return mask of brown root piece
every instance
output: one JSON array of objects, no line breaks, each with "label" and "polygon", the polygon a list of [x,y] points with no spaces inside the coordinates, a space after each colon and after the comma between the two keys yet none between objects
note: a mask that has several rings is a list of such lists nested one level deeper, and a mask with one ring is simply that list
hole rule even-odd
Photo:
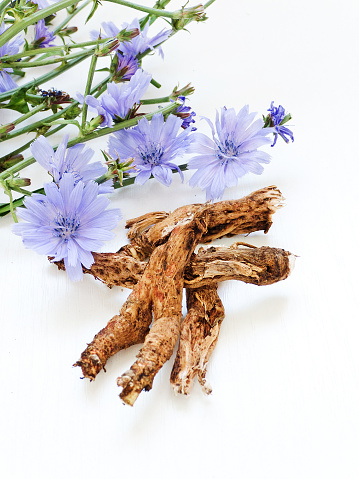
[{"label": "brown root piece", "polygon": [[190,259],[195,247],[201,238],[207,227],[207,220],[206,207],[202,207],[190,220],[183,224],[178,225],[172,232],[166,243],[156,248],[152,254],[144,274],[153,276],[152,286],[147,289],[147,294],[151,297],[154,322],[149,332],[146,336],[143,346],[137,356],[137,360],[128,371],[118,378],[118,385],[123,388],[120,396],[124,403],[132,406],[142,390],[150,390],[155,376],[162,366],[171,357],[179,335],[182,315],[182,306],[183,278],[184,268]]},{"label": "brown root piece", "polygon": [[[200,242],[207,243],[220,237],[249,233],[262,230],[267,233],[272,223],[272,216],[282,205],[283,197],[277,186],[271,186],[258,190],[239,200],[221,201],[207,205],[208,217],[208,228]],[[130,254],[129,249],[140,259],[144,259],[149,256],[155,247],[165,242],[171,232],[176,226],[185,224],[190,221],[194,213],[204,206],[200,204],[191,204],[179,208],[169,215],[162,212],[151,213],[132,220],[128,221],[126,227],[131,228],[128,234],[132,244],[119,249]],[[160,217],[164,217],[162,221],[154,221]],[[147,230],[150,224],[154,225]]]},{"label": "brown root piece", "polygon": [[148,291],[154,279],[153,276],[145,273],[135,287],[122,307],[119,314],[114,316],[108,323],[94,338],[81,355],[81,358],[73,365],[81,367],[84,377],[93,380],[97,375],[104,368],[107,361],[110,357],[119,351],[135,344],[142,343],[149,330],[149,327],[152,321],[151,300]]},{"label": "brown root piece", "polygon": [[[294,255],[282,249],[269,247],[263,247],[257,248],[244,243],[236,243],[228,247],[217,247],[201,248],[196,256],[192,257],[190,262],[185,269],[184,284],[186,288],[196,288],[228,280],[239,280],[249,283],[261,285],[271,284],[287,277],[291,271]],[[123,253],[93,253],[95,262],[90,269],[83,268],[84,273],[90,274],[110,287],[115,286],[126,287],[132,289],[142,276],[147,264]],[[55,263],[59,269],[65,270],[63,260]]]},{"label": "brown root piece", "polygon": [[179,346],[171,374],[170,381],[175,392],[186,395],[189,393],[196,375],[205,393],[210,394],[212,390],[206,379],[207,364],[217,342],[222,321],[224,317],[224,307],[217,293],[217,285],[205,286],[198,289],[186,289],[187,303],[187,314],[181,326]]},{"label": "brown root piece", "polygon": [[[204,205],[194,204],[181,207],[170,214],[163,212],[157,212],[149,213],[128,221],[125,226],[130,229],[128,235],[132,242],[124,246],[116,253],[93,253],[95,262],[90,269],[83,268],[83,272],[91,274],[111,287],[115,285],[133,288],[145,268],[145,263],[140,262],[148,258],[155,247],[165,242],[171,232],[175,227],[190,221],[196,211]],[[244,234],[262,230],[267,233],[272,223],[272,216],[281,205],[283,198],[281,193],[274,185],[259,190],[239,200],[223,201],[207,205],[209,227],[201,242],[205,243],[227,235]],[[65,270],[63,261],[55,262],[59,269]]]},{"label": "brown root piece", "polygon": [[269,247],[256,247],[241,242],[232,244],[230,247],[216,247],[200,248],[195,259],[189,263],[185,270],[185,288],[196,288],[228,280],[239,280],[248,283],[259,285],[269,285],[285,279],[288,277],[294,264],[294,255],[282,249]]}]

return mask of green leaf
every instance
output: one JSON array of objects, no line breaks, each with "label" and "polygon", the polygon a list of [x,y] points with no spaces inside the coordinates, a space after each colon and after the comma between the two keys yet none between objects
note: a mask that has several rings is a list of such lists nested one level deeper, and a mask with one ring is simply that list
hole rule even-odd
[{"label": "green leaf", "polygon": [[101,6],[101,4],[99,0],[94,0],[92,8],[90,13],[85,22],[86,23],[92,18],[97,9],[100,4]]},{"label": "green leaf", "polygon": [[29,108],[27,102],[25,98],[26,94],[26,89],[20,89],[11,96],[10,101],[6,106],[7,109],[11,109],[19,112],[24,114],[29,112]]}]

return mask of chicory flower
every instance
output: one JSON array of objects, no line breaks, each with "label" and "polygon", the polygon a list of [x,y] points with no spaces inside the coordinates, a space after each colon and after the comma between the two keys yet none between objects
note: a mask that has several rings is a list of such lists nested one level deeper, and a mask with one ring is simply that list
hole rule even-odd
[{"label": "chicory flower", "polygon": [[[149,49],[153,50],[158,45],[168,39],[169,35],[171,34],[171,30],[162,29],[159,33],[152,37],[148,36],[149,25],[148,21],[141,32],[140,21],[136,18],[129,24],[124,22],[121,29],[116,26],[113,22],[104,22],[101,24],[104,34],[94,31],[91,32],[91,38],[95,40],[100,37],[104,38],[115,37],[119,34],[121,30],[126,29],[130,30],[133,29],[138,29],[140,33],[129,42],[121,42],[117,48],[123,53],[121,54],[135,57],[139,54],[144,52]],[[158,49],[162,57],[163,53],[160,47]]]},{"label": "chicory flower", "polygon": [[25,247],[35,250],[37,253],[52,256],[54,261],[64,260],[64,264],[69,278],[73,281],[81,280],[83,276],[82,266],[89,269],[94,262],[92,253],[101,247],[105,241],[115,237],[111,230],[116,227],[121,216],[119,210],[106,210],[110,200],[103,196],[98,196],[98,186],[94,181],[85,184],[81,181],[76,182],[74,175],[70,173],[65,173],[62,178],[58,187],[55,183],[44,184],[45,195],[37,194],[25,198],[24,202],[25,208],[17,208],[17,215],[25,221],[15,224],[13,228],[14,233],[21,236]]},{"label": "chicory flower", "polygon": [[97,110],[98,115],[102,115],[104,119],[100,126],[108,127],[112,126],[113,120],[118,120],[125,119],[134,106],[138,104],[146,91],[152,78],[150,74],[140,69],[131,77],[128,83],[119,84],[112,82],[107,84],[107,91],[101,95],[100,100],[91,95],[87,95],[85,99],[86,104],[92,108]]},{"label": "chicory flower", "polygon": [[[67,149],[68,136],[66,134],[55,152],[44,136],[39,136],[32,144],[30,148],[31,152],[36,160],[42,167],[46,169],[53,178],[55,183],[59,184],[65,174],[71,173],[75,183],[80,181],[86,183],[99,177],[106,173],[107,169],[101,162],[97,162],[89,163],[94,154],[93,150],[89,148],[85,148],[85,144],[78,144]],[[108,193],[112,191],[112,187],[105,183],[100,186],[100,193]]]},{"label": "chicory flower", "polygon": [[257,113],[249,113],[248,105],[242,108],[237,115],[233,108],[222,108],[220,113],[216,117],[216,131],[210,119],[205,118],[212,129],[212,139],[201,133],[193,133],[194,140],[191,147],[191,153],[197,153],[188,163],[188,169],[197,169],[188,183],[193,187],[198,186],[206,191],[207,200],[221,199],[226,188],[235,186],[239,178],[249,172],[260,175],[263,171],[262,163],[269,163],[270,157],[268,153],[258,150],[258,148],[271,142],[266,136],[273,132],[273,128],[263,128],[264,122],[261,118],[253,122]]},{"label": "chicory flower", "polygon": [[166,186],[170,185],[172,181],[172,169],[176,169],[180,174],[183,181],[183,174],[179,167],[173,162],[177,156],[181,156],[187,152],[191,143],[190,129],[183,130],[178,134],[182,123],[182,119],[170,114],[165,122],[162,113],[158,113],[153,116],[151,122],[144,118],[140,120],[137,126],[131,129],[117,131],[109,138],[109,153],[112,158],[118,157],[122,159],[133,158],[133,165],[139,172],[136,177],[135,183],[142,185],[153,175],[159,181]]},{"label": "chicory flower", "polygon": [[44,48],[52,46],[55,46],[55,44],[50,42],[54,42],[55,36],[45,25],[45,23],[44,19],[39,20],[35,25],[35,38],[33,43],[35,48]]},{"label": "chicory flower", "polygon": [[280,136],[287,144],[291,138],[292,141],[294,141],[294,136],[292,131],[283,125],[291,119],[291,115],[286,113],[284,108],[280,105],[277,107],[274,106],[274,102],[272,100],[270,108],[266,111],[270,112],[265,120],[269,127],[274,127],[274,134],[275,136],[273,144],[271,146],[273,147],[276,143],[278,136]]}]

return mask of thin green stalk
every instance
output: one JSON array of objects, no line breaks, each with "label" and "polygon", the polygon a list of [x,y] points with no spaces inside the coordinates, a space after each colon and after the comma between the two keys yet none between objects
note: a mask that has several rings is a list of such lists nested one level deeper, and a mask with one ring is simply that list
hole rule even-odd
[{"label": "thin green stalk", "polygon": [[0,11],[1,11],[11,2],[8,0],[3,0],[0,4]]},{"label": "thin green stalk", "polygon": [[43,102],[43,103],[35,107],[27,113],[23,115],[11,123],[14,125],[14,126],[24,121],[43,109],[46,105],[46,102]]},{"label": "thin green stalk", "polygon": [[92,0],[88,0],[80,7],[76,8],[76,9],[73,13],[69,14],[65,20],[56,28],[55,28],[53,32],[55,36],[62,28],[63,28],[82,10],[94,1]]},{"label": "thin green stalk", "polygon": [[[3,141],[5,141],[14,138],[23,134],[30,133],[43,126],[47,123],[47,124],[60,118],[69,110],[73,107],[78,105],[79,103],[78,101],[74,101],[69,105],[61,110],[43,119],[33,123],[32,124],[8,134]],[[96,96],[99,89],[101,93],[101,88],[106,88],[108,81],[110,77],[108,76],[97,85],[91,90],[90,94],[94,94]]]},{"label": "thin green stalk", "polygon": [[[32,139],[17,149],[6,155],[1,158],[0,159],[0,166],[1,168],[1,163],[5,161],[8,157],[17,155],[28,149],[32,143],[33,143],[34,139]],[[61,124],[43,134],[43,136],[47,137],[52,135],[56,133],[60,130],[67,126],[66,124]]]},{"label": "thin green stalk", "polygon": [[[4,216],[10,212],[11,210],[10,203],[8,204],[0,204],[0,217]],[[15,208],[23,205],[25,196],[22,197],[12,201],[12,207],[14,211],[14,207]],[[44,190],[45,189],[41,188],[31,192],[34,193],[44,194]]]},{"label": "thin green stalk", "polygon": [[[149,14],[139,20],[142,29],[146,24],[149,20],[149,22],[151,26],[154,22],[158,17],[159,16],[154,16]],[[163,1],[158,1],[153,8],[159,8],[164,9],[168,4],[172,0],[161,0]]]},{"label": "thin green stalk", "polygon": [[74,103],[52,115],[33,123],[13,132],[9,133],[3,141],[9,140],[24,134],[33,132],[45,125],[62,117],[71,107],[76,105],[79,102]]},{"label": "thin green stalk", "polygon": [[204,4],[204,9],[206,9],[216,1],[217,0],[210,0]]},{"label": "thin green stalk", "polygon": [[[97,55],[93,55],[91,61],[90,68],[88,74],[86,86],[85,89],[84,98],[85,100],[86,96],[90,94],[91,87],[95,71],[97,60]],[[86,103],[84,101],[82,109],[82,120],[81,125],[82,129],[84,129],[86,124],[86,120],[88,107]]]},{"label": "thin green stalk", "polygon": [[61,63],[69,61],[77,58],[82,56],[87,57],[94,53],[97,47],[93,47],[85,51],[74,53],[57,58],[49,59],[47,58],[43,60],[26,62],[27,61],[12,62],[2,61],[3,65],[8,68],[15,68],[19,69],[26,68],[45,66],[56,63]]},{"label": "thin green stalk", "polygon": [[46,53],[46,54],[54,52],[54,53],[58,52],[60,53],[64,51],[67,52],[73,49],[84,48],[90,46],[95,46],[99,44],[106,43],[110,38],[105,38],[84,42],[71,44],[67,44],[60,46],[48,47],[44,48],[40,48],[29,50],[12,55],[7,55],[2,57],[2,61],[5,62],[11,61],[15,61],[21,58],[25,55],[28,57]]},{"label": "thin green stalk", "polygon": [[35,87],[52,79],[56,77],[74,66],[80,63],[88,57],[88,55],[84,55],[72,61],[60,66],[49,72],[39,77],[35,80],[33,80],[15,89],[10,90],[1,94],[0,95],[0,102],[10,99],[12,95],[21,89],[26,89],[26,90],[30,88]]},{"label": "thin green stalk", "polygon": [[141,103],[144,105],[148,105],[162,103],[167,103],[171,101],[171,97],[170,96],[166,96],[166,97],[157,98],[149,99],[142,100]]},{"label": "thin green stalk", "polygon": [[166,115],[170,113],[174,110],[178,108],[179,103],[175,102],[174,103],[161,109],[155,111],[147,114],[139,116],[135,118],[118,123],[111,127],[99,129],[83,137],[78,137],[68,142],[68,147],[74,146],[79,143],[85,142],[105,136],[119,130],[129,128],[135,126],[141,118],[146,118],[147,120],[151,120],[154,114],[159,113]]},{"label": "thin green stalk", "polygon": [[175,12],[170,12],[165,10],[142,6],[125,0],[105,0],[107,1],[132,8],[141,11],[155,16],[160,17],[174,18],[175,14]]}]

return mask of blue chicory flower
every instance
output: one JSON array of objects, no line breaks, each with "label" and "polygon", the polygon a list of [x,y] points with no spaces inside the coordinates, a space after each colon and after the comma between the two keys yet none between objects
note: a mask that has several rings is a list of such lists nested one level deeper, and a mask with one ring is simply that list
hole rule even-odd
[{"label": "blue chicory flower", "polygon": [[[1,93],[17,88],[17,84],[15,82],[8,73],[14,72],[12,68],[2,68],[0,71],[0,93]],[[19,35],[12,40],[6,43],[0,47],[0,58],[6,55],[12,55],[17,54],[24,41]],[[0,26],[0,35],[5,32],[6,28],[4,21]]]},{"label": "blue chicory flower", "polygon": [[135,105],[139,103],[141,99],[148,87],[152,78],[150,74],[140,69],[131,77],[128,83],[120,85],[113,82],[107,84],[107,91],[101,95],[100,100],[97,99],[91,95],[87,95],[85,99],[86,104],[97,110],[98,115],[102,115],[104,119],[100,126],[108,127],[112,126],[112,120],[118,120],[125,119]]},{"label": "blue chicory flower", "polygon": [[121,55],[118,51],[117,54],[118,58],[117,75],[123,80],[129,80],[136,72],[139,68],[139,64],[137,59],[134,56],[130,55]]},{"label": "blue chicory flower", "polygon": [[[117,48],[125,55],[136,57],[139,54],[144,52],[149,49],[153,50],[156,46],[165,41],[169,37],[171,30],[162,29],[159,33],[152,37],[148,37],[149,24],[148,21],[141,32],[139,20],[136,18],[129,24],[124,22],[121,29],[116,26],[113,22],[103,22],[101,25],[105,34],[101,34],[97,31],[91,31],[91,38],[95,40],[100,37],[105,38],[116,37],[121,30],[126,29],[138,29],[140,33],[130,41],[126,42],[121,42]],[[162,57],[164,55],[160,46],[158,49]]]},{"label": "blue chicory flower", "polygon": [[[55,183],[59,184],[65,174],[72,173],[75,183],[80,181],[86,183],[97,178],[106,173],[107,169],[101,162],[97,162],[89,163],[95,152],[89,148],[85,148],[85,144],[78,144],[67,149],[68,135],[65,136],[55,152],[52,147],[45,137],[41,135],[33,142],[30,148],[31,152],[36,160],[42,167],[46,169],[53,178]],[[100,193],[108,193],[113,191],[112,185],[110,186],[111,181],[100,185]]]},{"label": "blue chicory flower", "polygon": [[198,153],[188,161],[188,169],[196,169],[188,184],[193,187],[198,186],[206,191],[207,200],[213,200],[222,198],[225,188],[235,186],[239,178],[249,172],[260,175],[263,171],[262,163],[269,163],[270,155],[257,149],[271,142],[271,140],[265,136],[273,132],[273,128],[263,128],[264,122],[261,118],[253,122],[257,113],[250,113],[247,104],[237,114],[233,108],[222,108],[221,113],[216,115],[216,131],[211,121],[205,117],[212,130],[213,140],[201,133],[193,133],[194,140],[191,147],[191,153]]},{"label": "blue chicory flower", "polygon": [[45,23],[44,19],[40,19],[35,25],[35,33],[34,46],[38,47],[39,48],[44,48],[52,46],[55,46],[55,44],[50,42],[54,42],[55,36],[45,25]]},{"label": "blue chicory flower", "polygon": [[182,101],[182,103],[177,109],[174,114],[180,118],[182,119],[182,128],[185,129],[190,127],[192,132],[197,130],[197,128],[192,126],[191,127],[191,123],[195,123],[195,121],[193,117],[197,114],[193,111],[191,111],[191,107],[187,106],[185,106],[186,97],[184,96],[179,96],[178,99]]},{"label": "blue chicory flower", "polygon": [[94,261],[92,253],[101,247],[104,241],[112,239],[115,235],[110,231],[116,227],[121,216],[119,210],[106,210],[110,200],[103,196],[98,196],[98,186],[94,181],[85,184],[81,181],[76,182],[76,178],[70,173],[65,173],[59,185],[52,183],[44,185],[45,195],[37,194],[25,198],[24,202],[25,208],[17,208],[16,214],[25,221],[15,224],[13,228],[14,233],[21,236],[25,247],[34,250],[38,253],[54,257],[54,261],[64,260],[65,267],[69,278],[73,281],[81,280],[83,275],[82,266],[89,269]]},{"label": "blue chicory flower", "polygon": [[[294,141],[294,136],[292,131],[283,125],[287,121],[291,118],[290,115],[286,114],[285,109],[280,105],[277,107],[274,106],[274,101],[272,101],[270,107],[267,111],[269,112],[270,122],[270,126],[275,128],[274,134],[275,136],[273,144],[271,146],[273,147],[276,143],[278,136],[280,136],[287,144],[291,138],[292,141]],[[287,116],[287,119],[284,118]]]},{"label": "blue chicory flower", "polygon": [[141,119],[136,127],[130,129],[117,131],[109,138],[109,153],[112,158],[118,157],[122,159],[134,158],[133,164],[139,172],[136,177],[135,183],[142,185],[153,175],[157,180],[166,186],[170,185],[172,181],[172,169],[176,169],[180,174],[183,182],[183,174],[177,165],[173,163],[177,156],[181,156],[187,152],[191,143],[190,129],[184,130],[177,134],[182,125],[182,119],[170,114],[165,122],[162,113],[156,113],[149,122],[146,118]]}]

